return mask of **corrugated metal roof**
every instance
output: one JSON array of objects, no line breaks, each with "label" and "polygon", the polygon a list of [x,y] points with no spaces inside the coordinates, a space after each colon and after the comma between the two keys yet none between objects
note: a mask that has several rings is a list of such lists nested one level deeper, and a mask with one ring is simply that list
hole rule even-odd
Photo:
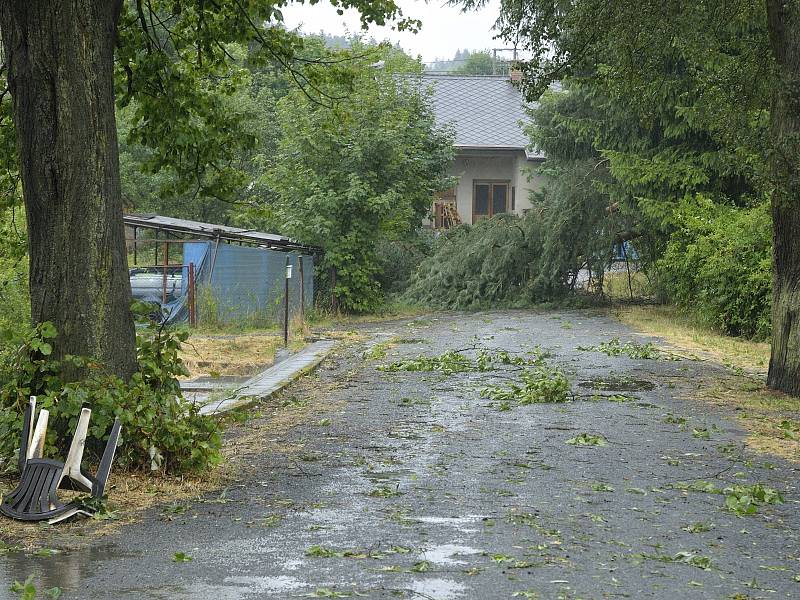
[{"label": "corrugated metal roof", "polygon": [[423,85],[432,87],[434,111],[438,125],[449,124],[455,128],[455,146],[464,149],[494,149],[525,150],[529,158],[544,158],[541,152],[528,150],[529,140],[522,130],[521,123],[529,120],[521,94],[512,84],[507,76],[470,76],[425,74],[421,77]]},{"label": "corrugated metal roof", "polygon": [[152,214],[129,214],[124,216],[124,221],[127,226],[161,230],[176,233],[184,233],[196,235],[201,237],[218,238],[228,241],[239,241],[257,244],[279,249],[299,249],[314,250],[313,247],[306,246],[288,237],[246,229],[207,223]]}]

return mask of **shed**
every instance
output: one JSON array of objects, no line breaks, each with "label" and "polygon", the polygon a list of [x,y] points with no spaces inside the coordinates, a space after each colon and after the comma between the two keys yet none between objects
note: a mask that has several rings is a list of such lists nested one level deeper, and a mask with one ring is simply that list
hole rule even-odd
[{"label": "shed", "polygon": [[157,304],[165,321],[194,323],[206,321],[254,323],[264,324],[278,321],[283,309],[284,290],[287,267],[291,266],[289,293],[290,313],[313,306],[314,256],[319,249],[304,245],[288,237],[246,229],[149,214],[143,215],[129,214],[124,217],[129,255],[131,286],[134,298]]}]

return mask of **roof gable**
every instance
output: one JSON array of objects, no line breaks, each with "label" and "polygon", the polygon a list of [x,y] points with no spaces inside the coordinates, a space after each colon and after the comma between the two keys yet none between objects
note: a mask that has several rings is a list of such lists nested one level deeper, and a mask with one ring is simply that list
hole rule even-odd
[{"label": "roof gable", "polygon": [[526,150],[530,142],[519,124],[528,120],[521,94],[506,76],[471,76],[423,74],[421,83],[433,89],[433,104],[436,120],[439,125],[450,124],[455,130],[455,146],[460,148],[525,150],[529,158],[540,157],[540,153]]}]

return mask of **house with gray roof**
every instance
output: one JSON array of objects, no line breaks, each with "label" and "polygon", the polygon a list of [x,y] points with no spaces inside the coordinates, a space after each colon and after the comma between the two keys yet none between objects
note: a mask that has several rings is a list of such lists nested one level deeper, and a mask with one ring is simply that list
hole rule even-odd
[{"label": "house with gray roof", "polygon": [[[498,76],[478,76],[423,74],[422,83],[432,89],[434,114],[439,125],[449,124],[454,130],[456,153],[450,174],[458,178],[458,183],[451,190],[438,194],[433,207],[433,225],[437,228],[445,228],[456,222],[472,223],[505,212],[521,214],[532,207],[529,198],[531,191],[541,189],[542,181],[535,168],[544,160],[544,155],[529,148],[530,141],[522,131],[522,123],[528,120],[521,94],[508,75]],[[454,210],[457,216],[452,218]]]}]

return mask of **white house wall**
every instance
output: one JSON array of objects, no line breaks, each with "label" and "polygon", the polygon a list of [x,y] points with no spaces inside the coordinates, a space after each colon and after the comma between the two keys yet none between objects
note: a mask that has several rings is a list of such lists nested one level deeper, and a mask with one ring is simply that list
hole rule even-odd
[{"label": "white house wall", "polygon": [[528,170],[534,171],[540,163],[526,160],[524,151],[489,151],[478,154],[471,153],[457,155],[449,173],[459,179],[456,188],[456,197],[457,209],[464,223],[472,223],[473,187],[475,181],[508,181],[515,189],[515,213],[520,214],[531,207],[529,196],[532,189],[541,189],[542,179],[540,175],[534,174],[530,182]]}]

